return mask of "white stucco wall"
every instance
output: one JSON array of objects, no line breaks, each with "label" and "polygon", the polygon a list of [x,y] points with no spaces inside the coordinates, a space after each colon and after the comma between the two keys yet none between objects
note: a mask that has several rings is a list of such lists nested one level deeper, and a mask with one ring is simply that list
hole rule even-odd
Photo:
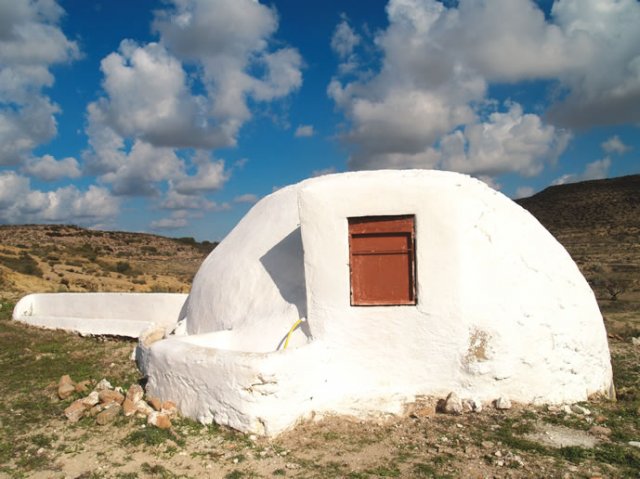
[{"label": "white stucco wall", "polygon": [[183,309],[187,298],[187,294],[151,293],[41,293],[24,296],[16,305],[13,312],[13,319],[35,326],[72,331],[83,334],[104,335],[116,335],[136,338],[145,330],[153,326],[172,328],[184,314]]},{"label": "white stucco wall", "polygon": [[[398,412],[417,395],[445,396],[450,391],[487,402],[503,395],[520,402],[571,402],[585,400],[591,393],[608,393],[611,386],[611,368],[605,330],[593,293],[564,248],[525,210],[479,181],[454,173],[412,170],[347,173],[312,179],[279,191],[258,203],[206,260],[195,279],[188,305],[187,335],[155,343],[143,354],[150,393],[177,401],[183,413],[207,422],[213,420],[242,430],[275,435],[311,413],[337,412],[363,416],[384,412]],[[417,306],[350,307],[348,217],[415,214],[416,226]],[[300,315],[308,319],[286,352],[280,349],[285,334]]]},{"label": "white stucco wall", "polygon": [[[229,346],[233,349],[261,352],[275,351],[297,319],[306,318],[306,302],[303,254],[297,201],[298,187],[294,185],[280,190],[265,198],[254,206],[251,210],[205,260],[194,279],[188,305],[187,334],[197,334],[234,329],[233,341],[241,344]],[[304,328],[299,328],[290,341],[291,346],[306,343]]]},{"label": "white stucco wall", "polygon": [[[605,329],[593,293],[565,249],[524,209],[478,180],[445,172],[394,171],[357,173],[321,178],[302,186],[299,196],[310,328],[315,339],[327,341],[338,356],[348,354],[353,370],[339,370],[353,388],[353,377],[360,383],[354,388],[384,394],[400,391],[417,394],[445,394],[452,390],[488,401],[502,394],[521,402],[585,400],[589,394],[608,389],[612,377]],[[348,217],[415,214],[416,226],[417,306],[350,307]]]}]

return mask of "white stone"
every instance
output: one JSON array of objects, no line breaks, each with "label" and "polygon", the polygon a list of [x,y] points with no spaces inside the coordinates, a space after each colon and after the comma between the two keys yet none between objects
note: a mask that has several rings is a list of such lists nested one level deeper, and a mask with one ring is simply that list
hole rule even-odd
[{"label": "white stone", "polygon": [[633,447],[640,448],[640,442],[638,441],[629,441],[628,444],[629,445]]},{"label": "white stone", "polygon": [[571,411],[576,414],[583,415],[587,416],[591,414],[590,410],[586,408],[576,404],[572,404],[574,405],[571,405]]},{"label": "white stone", "polygon": [[466,399],[463,403],[464,405],[469,411],[477,413],[481,412],[483,409],[482,403],[480,400],[473,398],[469,399]]},{"label": "white stone", "polygon": [[90,407],[94,406],[99,403],[99,395],[98,391],[93,390],[89,395],[85,397],[82,401],[86,406]]},{"label": "white stone", "polygon": [[444,404],[444,412],[448,414],[453,414],[457,415],[462,414],[463,410],[463,406],[462,402],[455,392],[451,392],[447,397]]},{"label": "white stone", "polygon": [[113,387],[109,381],[105,378],[102,378],[97,384],[94,389],[96,391],[108,390],[112,390],[114,388]]},{"label": "white stone", "polygon": [[506,410],[511,409],[512,405],[510,400],[508,398],[501,396],[495,402],[495,408],[499,410]]},{"label": "white stone", "polygon": [[[169,332],[186,317],[186,334],[170,336],[137,349],[137,361],[148,377],[147,390],[153,396],[175,401],[182,415],[206,422],[215,421],[249,433],[273,435],[290,428],[301,419],[335,413],[367,418],[403,411],[404,405],[420,396],[442,397],[450,391],[488,403],[500,395],[522,403],[576,403],[597,392],[608,396],[613,379],[605,328],[593,293],[568,253],[535,218],[504,195],[467,176],[443,171],[408,170],[355,172],[314,178],[279,190],[259,201],[209,256],[198,271],[185,307],[158,314]],[[416,287],[418,302],[414,306],[352,307],[350,301],[348,217],[415,215]],[[291,333],[288,349],[283,348],[288,333],[300,318],[307,319]],[[142,308],[136,303],[121,315],[130,318]]]}]

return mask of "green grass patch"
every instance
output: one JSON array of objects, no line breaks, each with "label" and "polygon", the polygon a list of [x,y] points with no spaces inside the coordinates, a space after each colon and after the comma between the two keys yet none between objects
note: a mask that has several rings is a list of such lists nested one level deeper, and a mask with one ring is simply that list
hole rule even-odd
[{"label": "green grass patch", "polygon": [[388,465],[384,466],[379,466],[375,468],[365,471],[370,474],[374,474],[378,476],[385,477],[400,477],[400,470],[394,465]]},{"label": "green grass patch", "polygon": [[161,429],[154,427],[144,427],[132,432],[122,440],[123,445],[131,445],[138,446],[142,445],[147,446],[156,446],[164,444],[168,441],[172,441],[182,448],[186,444],[185,439],[168,429]]}]

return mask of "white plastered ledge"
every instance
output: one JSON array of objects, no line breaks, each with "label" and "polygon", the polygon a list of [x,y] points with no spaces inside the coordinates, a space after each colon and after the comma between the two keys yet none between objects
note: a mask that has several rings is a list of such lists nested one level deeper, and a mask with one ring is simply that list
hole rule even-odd
[{"label": "white plastered ledge", "polygon": [[[176,401],[183,414],[205,422],[215,421],[248,432],[273,435],[314,414],[337,413],[365,416],[401,411],[403,404],[419,395],[441,396],[451,391],[486,402],[502,396],[524,403],[555,403],[580,401],[595,393],[609,394],[613,381],[604,324],[592,291],[565,250],[534,217],[502,194],[467,176],[448,172],[412,170],[359,172],[325,176],[287,187],[261,200],[207,258],[195,278],[187,308],[186,333],[140,347],[140,361],[151,394]],[[354,216],[415,215],[416,228],[416,306],[356,307],[350,306],[348,219]],[[288,331],[299,318],[307,319],[293,332],[288,350],[282,348]]]},{"label": "white plastered ledge", "polygon": [[138,338],[142,332],[152,327],[163,327],[171,330],[184,315],[183,309],[188,295],[184,294],[156,293],[43,293],[26,295],[16,305],[13,312],[13,319],[28,324],[53,329],[61,329],[89,335],[111,335]]}]

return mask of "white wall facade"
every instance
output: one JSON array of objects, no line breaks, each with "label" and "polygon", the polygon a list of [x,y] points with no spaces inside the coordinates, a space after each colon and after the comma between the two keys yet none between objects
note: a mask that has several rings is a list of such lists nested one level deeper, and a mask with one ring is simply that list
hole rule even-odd
[{"label": "white wall facade", "polygon": [[[417,395],[443,396],[450,392],[488,402],[502,395],[524,403],[555,403],[580,401],[595,393],[610,394],[612,378],[606,332],[593,293],[564,248],[525,210],[479,181],[454,173],[412,170],[346,173],[312,179],[279,191],[259,202],[205,261],[195,279],[188,302],[187,335],[159,341],[144,350],[142,367],[149,376],[148,388],[152,394],[177,401],[182,413],[205,422],[214,421],[245,431],[274,435],[312,414],[343,413],[364,416],[399,411]],[[356,307],[350,306],[348,218],[352,217],[415,214],[417,304],[412,306]],[[307,318],[287,350],[282,350],[283,337],[299,317]]]}]

